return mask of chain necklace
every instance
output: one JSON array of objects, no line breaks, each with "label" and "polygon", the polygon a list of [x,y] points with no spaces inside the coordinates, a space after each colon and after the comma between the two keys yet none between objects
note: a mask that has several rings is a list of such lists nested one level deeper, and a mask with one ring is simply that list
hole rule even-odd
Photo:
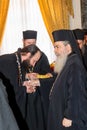
[{"label": "chain necklace", "polygon": [[19,86],[23,85],[22,84],[22,74],[21,67],[19,59],[17,52],[15,54],[17,59],[18,69],[18,78]]},{"label": "chain necklace", "polygon": [[57,80],[59,76],[58,74],[56,78],[50,91],[49,98],[50,100],[54,87],[55,83]]},{"label": "chain necklace", "polygon": [[32,66],[28,68],[29,73],[33,73],[34,68],[32,67],[34,66]]}]

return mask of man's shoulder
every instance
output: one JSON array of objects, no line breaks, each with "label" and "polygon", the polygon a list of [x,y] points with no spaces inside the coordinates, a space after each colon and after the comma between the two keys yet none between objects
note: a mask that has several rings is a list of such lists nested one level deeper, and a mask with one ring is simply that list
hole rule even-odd
[{"label": "man's shoulder", "polygon": [[42,57],[48,59],[47,55],[42,51]]},{"label": "man's shoulder", "polygon": [[14,53],[10,54],[5,54],[0,56],[0,64],[3,64],[5,61],[6,64],[10,62],[14,61],[15,57],[16,57]]}]

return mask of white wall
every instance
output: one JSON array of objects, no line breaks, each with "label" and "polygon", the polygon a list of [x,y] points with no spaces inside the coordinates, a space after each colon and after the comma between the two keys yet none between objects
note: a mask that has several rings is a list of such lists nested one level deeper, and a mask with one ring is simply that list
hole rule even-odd
[{"label": "white wall", "polygon": [[73,29],[78,28],[82,28],[81,23],[81,5],[80,0],[72,0],[73,2],[74,13],[74,17],[73,19],[71,15],[70,18],[70,28]]}]

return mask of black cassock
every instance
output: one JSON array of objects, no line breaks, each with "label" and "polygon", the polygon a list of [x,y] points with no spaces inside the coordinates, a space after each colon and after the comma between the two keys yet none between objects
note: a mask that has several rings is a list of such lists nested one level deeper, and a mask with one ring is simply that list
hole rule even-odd
[{"label": "black cassock", "polygon": [[[51,87],[54,79],[52,78],[41,81],[41,87],[37,89],[37,90],[35,93],[29,94],[26,93],[26,89],[24,86],[20,86],[19,83],[19,71],[18,67],[17,58],[15,54],[15,53],[11,54],[7,54],[2,56],[0,56],[0,72],[5,76],[0,76],[3,80],[3,82],[5,85],[7,89],[8,94],[9,102],[14,114],[20,129],[21,130],[25,129],[26,130],[44,130],[46,129],[46,125],[47,115],[48,106],[49,100],[48,102],[49,92]],[[35,66],[34,71],[35,72],[43,74],[50,72],[50,68],[49,63],[47,59],[47,58],[43,52],[43,54],[37,65]],[[22,78],[26,77],[25,76],[25,71],[21,64],[19,65],[21,66]],[[21,62],[20,56],[19,55],[20,64]],[[47,80],[50,80],[50,82],[45,81]],[[41,66],[42,64],[42,68]]]},{"label": "black cassock", "polygon": [[84,53],[82,55],[83,63],[87,71],[87,45],[84,45]]},{"label": "black cassock", "polygon": [[[30,119],[31,129],[29,130],[46,130],[47,128],[47,121],[48,115],[49,99],[49,93],[53,83],[55,79],[56,75],[54,75],[54,73],[52,78],[43,79],[39,79],[40,81],[40,87],[38,87],[36,92],[32,94],[28,94],[28,99],[29,103],[28,104],[28,112],[27,116],[29,116],[28,120],[29,119]],[[33,72],[38,73],[43,75],[47,73],[52,73],[50,67],[49,62],[46,55],[42,52],[42,55],[39,61],[38,61],[33,69]],[[33,121],[36,120],[35,123],[35,125],[33,125]]]},{"label": "black cassock", "polygon": [[[65,66],[60,74],[56,79],[52,90],[50,93],[50,103],[49,107],[48,122],[48,129],[46,130],[87,130],[87,89],[86,72],[82,64],[78,58],[76,54],[73,54],[69,56]],[[68,119],[72,120],[72,126],[68,127],[63,127],[62,122],[62,121],[64,117]]]},{"label": "black cassock", "polygon": [[0,56],[0,72],[3,74],[1,75],[0,76],[2,78],[3,82],[6,87],[6,91],[7,89],[9,103],[11,107],[15,117],[17,121],[18,125],[20,129],[21,130],[25,129],[27,130],[27,126],[25,121],[26,107],[26,90],[24,86],[20,86],[19,83],[19,73],[17,59],[15,53],[11,54],[8,54]]}]

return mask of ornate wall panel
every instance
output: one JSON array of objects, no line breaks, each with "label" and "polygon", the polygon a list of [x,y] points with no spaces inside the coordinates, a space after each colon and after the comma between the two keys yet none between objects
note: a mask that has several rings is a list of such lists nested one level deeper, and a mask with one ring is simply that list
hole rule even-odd
[{"label": "ornate wall panel", "polygon": [[81,0],[81,18],[82,24],[82,28],[86,28],[87,30],[87,0]]}]

